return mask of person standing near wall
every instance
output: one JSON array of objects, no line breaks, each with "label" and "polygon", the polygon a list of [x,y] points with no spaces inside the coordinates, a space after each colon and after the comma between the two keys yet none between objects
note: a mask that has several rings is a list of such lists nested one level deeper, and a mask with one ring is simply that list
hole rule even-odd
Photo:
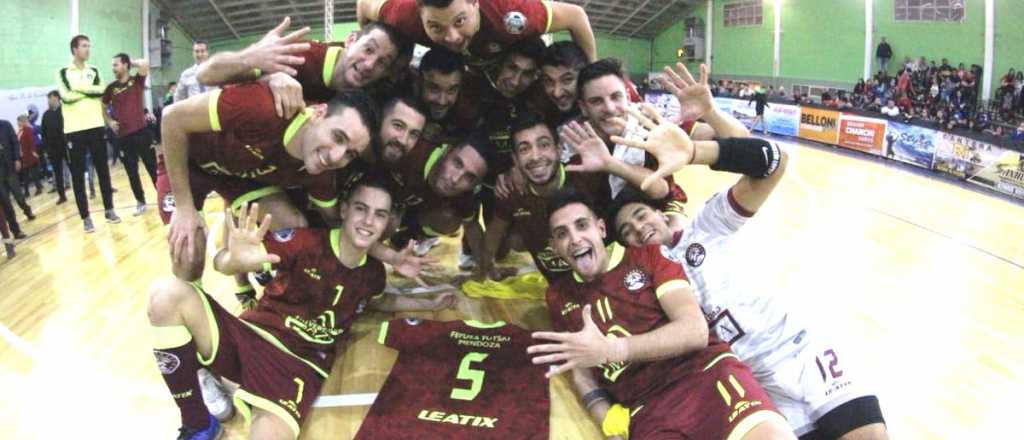
[{"label": "person standing near wall", "polygon": [[876,56],[881,71],[887,72],[890,59],[892,58],[893,52],[891,46],[887,42],[885,37],[882,37],[880,42],[876,49]]},{"label": "person standing near wall", "polygon": [[216,88],[212,86],[206,86],[198,82],[197,76],[199,65],[206,61],[209,57],[208,45],[205,40],[195,40],[193,44],[193,51],[194,65],[183,71],[180,77],[174,95],[174,103]]},{"label": "person standing near wall", "polygon": [[22,239],[27,237],[21,230],[16,218],[16,214],[10,200],[12,194],[30,222],[36,218],[27,204],[18,182],[17,171],[20,166],[20,158],[21,148],[15,129],[9,121],[0,119],[0,208],[4,213],[15,239]]},{"label": "person standing near wall", "polygon": [[[140,180],[138,164],[140,157],[155,189],[156,181],[156,160],[151,132],[147,127],[147,122],[145,117],[143,99],[145,91],[145,82],[149,72],[149,62],[144,59],[131,60],[127,54],[119,53],[112,59],[112,67],[116,80],[108,85],[101,100],[107,107],[103,113],[109,127],[116,137],[115,142],[123,155],[122,159],[137,206],[134,213],[135,217],[141,215],[146,209],[145,191]],[[130,75],[130,71],[133,65],[136,69],[136,75]]]},{"label": "person standing near wall", "polygon": [[54,90],[47,94],[49,109],[42,115],[41,131],[44,147],[51,162],[54,175],[54,188],[49,192],[57,192],[59,197],[56,204],[66,203],[66,184],[64,180],[64,168],[67,156],[67,144],[63,127],[63,118],[60,105],[60,93]]},{"label": "person standing near wall", "polygon": [[63,103],[64,132],[70,144],[70,159],[72,174],[72,184],[80,217],[83,221],[85,232],[90,233],[95,231],[90,215],[85,190],[84,176],[86,165],[86,153],[90,154],[99,182],[105,209],[105,217],[108,223],[117,223],[121,221],[114,209],[112,198],[112,189],[107,159],[107,149],[103,138],[104,126],[103,106],[101,100],[104,90],[98,69],[86,63],[90,55],[91,43],[86,35],[77,35],[70,41],[70,49],[73,56],[73,62],[58,71],[59,94]]}]

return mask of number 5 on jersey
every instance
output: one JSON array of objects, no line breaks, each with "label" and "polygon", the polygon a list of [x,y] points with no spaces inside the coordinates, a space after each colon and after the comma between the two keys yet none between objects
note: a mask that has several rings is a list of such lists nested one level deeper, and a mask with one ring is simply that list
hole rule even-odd
[{"label": "number 5 on jersey", "polygon": [[458,380],[466,380],[471,382],[469,388],[462,388],[454,387],[451,392],[450,397],[454,399],[472,401],[480,393],[485,375],[485,371],[473,368],[471,364],[483,362],[488,356],[486,353],[470,352],[462,358],[456,378]]}]

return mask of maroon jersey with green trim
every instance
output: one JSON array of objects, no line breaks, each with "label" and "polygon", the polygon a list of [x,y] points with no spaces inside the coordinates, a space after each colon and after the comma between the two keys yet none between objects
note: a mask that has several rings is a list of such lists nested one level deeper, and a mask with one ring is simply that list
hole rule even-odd
[{"label": "maroon jersey with green trim", "polygon": [[534,365],[525,349],[533,343],[530,332],[516,326],[502,323],[484,324],[473,321],[425,321],[409,318],[383,322],[377,341],[399,351],[398,358],[355,438],[360,439],[502,439],[543,440],[549,437],[549,384],[545,376],[546,366]]},{"label": "maroon jersey with green trim", "polygon": [[447,151],[449,145],[442,145],[432,148],[418,143],[415,148],[405,156],[395,171],[390,173],[393,186],[391,190],[392,199],[402,207],[408,208],[417,207],[421,205],[430,209],[451,208],[461,219],[471,219],[477,212],[477,203],[474,190],[454,197],[443,197],[436,194],[431,187],[427,180],[430,173],[437,167],[441,166],[440,162]]},{"label": "maroon jersey with green trim", "polygon": [[382,262],[367,256],[359,267],[351,268],[344,266],[339,259],[339,242],[341,230],[299,228],[274,231],[263,240],[267,252],[281,257],[281,262],[273,266],[277,273],[266,288],[255,309],[241,313],[240,318],[267,331],[294,353],[329,371],[335,357],[335,347],[357,316],[362,313],[370,299],[382,293],[385,286],[386,273]]},{"label": "maroon jersey with green trim", "polygon": [[344,53],[344,43],[340,42],[326,43],[312,40],[304,42],[309,44],[309,49],[293,55],[304,58],[304,62],[300,65],[295,67],[297,73],[296,80],[301,84],[304,98],[307,102],[326,102],[333,98],[337,92],[329,86],[333,78],[335,65]]},{"label": "maroon jersey with green trim", "polygon": [[[539,195],[528,185],[524,194],[516,193],[495,205],[494,216],[507,222],[511,227],[511,231],[517,234],[524,240],[526,249],[530,253],[536,267],[549,282],[572,272],[568,264],[554,253],[549,244],[550,233],[548,206],[548,198]],[[568,173],[561,165],[555,178],[560,179],[560,188],[568,186],[596,201],[604,201],[610,199],[607,177],[605,173]]]},{"label": "maroon jersey with green trim", "polygon": [[[486,0],[478,2],[480,14],[480,28],[468,47],[467,65],[476,66],[484,66],[495,62],[499,55],[518,41],[548,32],[551,19],[550,6],[547,1],[537,0]],[[438,46],[430,40],[419,15],[416,0],[387,0],[379,7],[378,20],[393,26],[402,34],[420,44],[430,46]]]},{"label": "maroon jersey with green trim", "polygon": [[301,186],[314,198],[321,201],[334,201],[337,197],[334,181],[334,173],[326,172],[313,176],[305,171],[303,162],[291,156],[284,148],[286,133],[291,126],[294,133],[309,117],[304,112],[290,120],[283,119],[277,116],[272,95],[269,86],[262,82],[250,82],[210,92],[210,99],[215,101],[210,107],[210,115],[213,132],[189,135],[188,146],[189,161],[207,174],[218,176],[224,175],[253,180],[264,184],[284,187]]},{"label": "maroon jersey with green trim", "polygon": [[[580,282],[575,275],[562,277],[550,285],[546,293],[548,311],[555,331],[574,332],[583,329],[582,308],[589,303],[593,320],[603,334],[613,337],[626,337],[650,332],[669,323],[670,319],[661,307],[658,297],[658,290],[689,282],[681,266],[665,258],[660,251],[660,244],[626,249],[614,243],[609,249],[609,270],[592,282]],[[604,364],[593,369],[599,383],[624,405],[631,407],[659,394],[678,379],[700,371],[712,357],[729,350],[728,345],[710,336],[708,348],[690,355],[648,362],[619,362]]]}]

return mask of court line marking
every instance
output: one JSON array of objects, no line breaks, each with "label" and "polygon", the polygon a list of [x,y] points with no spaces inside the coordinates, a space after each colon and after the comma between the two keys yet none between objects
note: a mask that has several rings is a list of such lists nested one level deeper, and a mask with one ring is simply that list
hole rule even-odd
[{"label": "court line marking", "polygon": [[356,393],[352,394],[330,395],[323,395],[317,398],[313,405],[316,408],[342,407],[355,406],[367,406],[372,404],[378,395],[378,393]]}]

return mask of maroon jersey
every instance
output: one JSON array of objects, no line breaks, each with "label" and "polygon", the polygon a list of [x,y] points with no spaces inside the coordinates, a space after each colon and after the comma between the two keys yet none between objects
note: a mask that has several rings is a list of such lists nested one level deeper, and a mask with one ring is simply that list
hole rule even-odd
[{"label": "maroon jersey", "polygon": [[259,327],[293,353],[329,372],[335,357],[335,347],[356,317],[361,314],[370,299],[382,293],[385,286],[386,273],[383,264],[375,259],[366,256],[359,267],[347,268],[339,260],[341,230],[299,228],[275,231],[263,241],[267,252],[281,256],[281,262],[273,266],[277,274],[266,288],[255,309],[241,313],[240,318]]},{"label": "maroon jersey", "polygon": [[[550,283],[555,279],[571,272],[570,266],[553,251],[549,244],[550,235],[549,214],[547,209],[548,199],[537,194],[528,182],[525,194],[516,193],[495,205],[494,216],[511,224],[511,231],[519,235],[525,242],[526,249],[530,253],[536,267]],[[574,188],[577,192],[588,195],[592,200],[601,201],[610,199],[606,175],[602,173],[567,173],[561,163],[558,170],[559,188],[568,186]]]},{"label": "maroon jersey", "polygon": [[[593,320],[602,333],[611,337],[625,337],[647,333],[671,322],[659,303],[659,296],[672,288],[688,285],[687,277],[679,265],[662,256],[658,245],[627,249],[614,243],[609,249],[609,270],[592,282],[583,282],[577,275],[561,277],[550,285],[546,293],[547,304],[553,327],[556,331],[575,332],[583,328],[582,307],[590,303]],[[656,396],[676,381],[698,372],[715,356],[729,350],[728,345],[712,336],[706,349],[694,354],[649,362],[618,362],[605,364],[593,369],[602,387],[607,389],[617,400],[627,406],[632,407]]]},{"label": "maroon jersey", "polygon": [[204,172],[216,176],[232,176],[256,181],[264,184],[285,187],[302,186],[318,206],[329,207],[336,203],[337,195],[332,171],[310,176],[305,170],[303,162],[289,154],[284,147],[295,135],[299,129],[309,119],[310,109],[288,121],[277,116],[272,95],[269,86],[262,82],[251,82],[211,92],[210,119],[213,132],[189,135],[189,161]]},{"label": "maroon jersey", "polygon": [[103,103],[112,107],[111,117],[120,125],[116,137],[122,138],[145,128],[146,124],[143,109],[143,95],[145,91],[146,76],[138,75],[131,76],[126,82],[112,82],[107,86],[101,99]]},{"label": "maroon jersey", "polygon": [[304,98],[307,102],[327,102],[336,95],[336,91],[330,87],[334,73],[334,69],[344,52],[344,45],[340,42],[325,43],[317,41],[307,41],[309,49],[294,55],[304,58],[304,63],[296,67],[297,74],[296,78],[302,87]]},{"label": "maroon jersey", "polygon": [[413,208],[423,205],[431,209],[444,208],[452,208],[459,217],[468,221],[477,213],[477,203],[474,196],[474,190],[454,197],[443,197],[436,194],[430,186],[427,179],[430,174],[437,166],[450,147],[446,145],[430,148],[419,143],[410,153],[405,156],[396,171],[390,173],[393,186],[391,192],[393,201],[405,208]]},{"label": "maroon jersey", "polygon": [[[495,62],[500,54],[512,45],[521,40],[548,32],[552,20],[549,2],[540,0],[486,0],[478,2],[480,14],[480,28],[468,47],[467,65],[476,66],[484,66]],[[404,35],[418,43],[429,46],[437,46],[429,38],[423,26],[416,4],[417,0],[387,0],[379,7],[378,20],[395,27]]]},{"label": "maroon jersey", "polygon": [[486,324],[473,321],[423,321],[409,318],[383,322],[377,341],[399,351],[398,359],[354,439],[397,439],[420,438],[459,440],[464,439],[547,439],[549,435],[549,386],[545,374],[547,367],[533,364],[525,349],[533,343],[530,331],[501,322]]}]

